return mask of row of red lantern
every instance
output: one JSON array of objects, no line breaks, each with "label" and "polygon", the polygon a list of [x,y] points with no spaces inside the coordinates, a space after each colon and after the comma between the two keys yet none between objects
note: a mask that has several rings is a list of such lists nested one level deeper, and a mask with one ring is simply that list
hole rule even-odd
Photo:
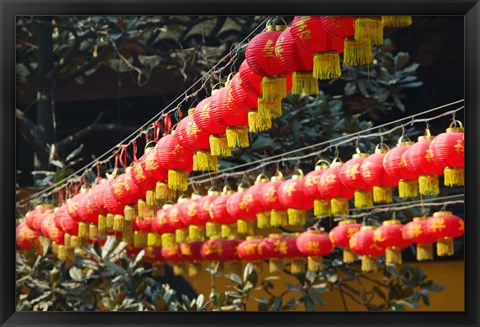
[{"label": "row of red lantern", "polygon": [[[454,252],[453,239],[464,234],[464,224],[462,219],[447,211],[433,213],[433,217],[419,217],[403,226],[398,220],[388,220],[378,227],[360,225],[351,220],[342,221],[327,234],[322,229],[318,230],[311,228],[302,234],[286,236],[274,233],[265,238],[248,236],[247,240],[218,238],[213,238],[205,242],[197,241],[184,241],[178,244],[172,239],[162,244],[133,243],[129,248],[129,252],[135,253],[146,247],[145,261],[151,263],[169,262],[175,264],[188,262],[192,273],[198,273],[198,262],[208,261],[236,262],[243,260],[252,262],[270,260],[270,272],[279,272],[283,270],[283,261],[287,259],[291,260],[291,273],[300,273],[305,271],[305,257],[308,257],[308,270],[322,270],[322,256],[329,254],[335,246],[344,248],[344,263],[354,262],[358,255],[362,256],[362,271],[376,271],[376,257],[385,254],[385,264],[401,264],[401,250],[413,243],[417,243],[417,260],[433,260],[433,243],[437,242],[437,256],[451,256]],[[17,248],[24,250],[31,249],[40,235],[39,231],[32,229],[24,222],[17,226]],[[66,258],[66,244],[44,229],[41,233],[52,240],[57,246],[57,253],[62,260]]]},{"label": "row of red lantern", "polygon": [[[167,135],[160,139],[154,148],[147,148],[144,155],[120,176],[113,180],[95,186],[88,193],[76,195],[68,205],[69,214],[75,218],[80,216],[88,222],[95,222],[99,215],[124,215],[127,222],[131,221],[134,215],[133,205],[138,205],[138,211],[144,211],[146,205],[153,206],[160,200],[171,200],[177,190],[183,191],[187,188],[188,174],[193,170],[207,171],[218,169],[218,156],[230,156],[230,148],[248,146],[248,125],[253,130],[263,130],[271,126],[271,119],[281,115],[281,100],[292,87],[291,82],[279,82],[279,76],[286,76],[295,71],[294,67],[300,57],[312,64],[312,53],[323,53],[316,57],[320,63],[325,62],[331,51],[341,52],[340,46],[329,48],[334,43],[335,37],[329,34],[341,31],[345,23],[352,30],[363,21],[372,21],[379,22],[379,18],[331,17],[319,17],[296,17],[292,28],[282,32],[278,25],[269,25],[267,31],[256,36],[247,48],[247,58],[229,84],[198,104],[191,115],[180,121],[175,133]],[[317,38],[322,40],[323,50],[311,44]],[[318,78],[331,78],[335,76],[320,76],[314,75]],[[296,75],[303,76],[303,67]],[[329,25],[322,30],[318,30],[323,24]],[[312,40],[304,35],[311,35]],[[385,24],[391,24],[385,19]],[[309,51],[309,56],[304,55]]]}]

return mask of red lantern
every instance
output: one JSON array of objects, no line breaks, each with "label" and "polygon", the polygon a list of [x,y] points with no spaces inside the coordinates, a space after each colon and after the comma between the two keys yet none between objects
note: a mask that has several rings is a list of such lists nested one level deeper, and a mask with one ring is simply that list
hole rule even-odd
[{"label": "red lantern", "polygon": [[145,192],[155,187],[156,181],[154,180],[147,179],[145,170],[143,169],[147,166],[144,163],[147,159],[149,152],[152,157],[156,156],[154,147],[145,147],[145,153],[134,163],[132,167],[133,171],[132,174],[132,178],[135,183],[141,189]]},{"label": "red lantern", "polygon": [[[166,181],[168,177],[168,172],[167,168],[164,164],[159,156],[158,149],[150,147],[145,150],[144,159],[140,161],[140,162],[144,176],[146,177],[148,189],[146,192],[146,204],[149,206],[154,206],[156,203],[157,194],[156,196],[156,185],[158,181]],[[166,194],[160,196],[160,198],[169,198]]]},{"label": "red lantern", "polygon": [[192,160],[193,153],[180,145],[172,134],[164,136],[160,139],[156,146],[156,154],[160,164],[168,170],[168,187],[173,190],[184,191],[188,188],[188,175],[193,167],[193,158]]},{"label": "red lantern", "polygon": [[257,177],[254,185],[247,190],[245,196],[247,200],[247,210],[250,212],[255,213],[257,220],[257,227],[261,229],[265,228],[270,226],[270,211],[268,211],[261,205],[260,197],[263,192],[263,188],[266,184],[265,183],[269,181],[268,177],[264,174],[257,175]]},{"label": "red lantern", "polygon": [[427,235],[437,238],[437,256],[452,256],[454,253],[454,247],[453,238],[459,237],[464,234],[464,221],[459,217],[453,214],[449,211],[440,211],[434,213],[432,217],[427,220],[427,226],[426,231]]},{"label": "red lantern", "polygon": [[297,246],[297,241],[299,233],[285,237],[284,238],[286,245],[286,253],[282,256],[284,259],[284,264],[286,259],[291,262],[291,266],[290,270],[292,274],[300,274],[305,273],[305,255],[301,252]]},{"label": "red lantern", "polygon": [[278,196],[278,190],[283,182],[281,173],[279,176],[273,176],[270,182],[266,183],[262,190],[261,194],[259,199],[262,206],[266,211],[270,211],[270,224],[272,227],[287,226],[288,222],[287,207],[280,203]]},{"label": "red lantern", "polygon": [[225,157],[231,156],[231,150],[228,146],[226,135],[226,129],[227,125],[225,121],[221,118],[222,112],[230,110],[226,107],[229,105],[228,98],[228,92],[226,87],[223,87],[217,90],[213,90],[212,93],[210,104],[208,108],[210,117],[209,122],[211,125],[220,126],[221,128],[221,133],[216,133],[211,135],[209,140],[210,144],[211,154],[214,155]]},{"label": "red lantern", "polygon": [[[258,112],[258,101],[261,101],[262,91],[261,87],[262,83],[262,76],[255,74],[250,68],[246,59],[240,65],[237,78],[232,79],[232,95],[234,103],[239,107],[245,106],[249,109],[248,118],[249,130],[253,132],[259,132],[269,130],[272,126],[272,122],[271,111],[265,108],[262,108],[260,116]],[[274,100],[269,102],[263,101],[266,106],[267,103],[275,105],[275,108],[269,108],[275,112],[277,117],[279,112],[281,116],[281,100]]]},{"label": "red lantern", "polygon": [[[283,30],[287,29],[287,25],[275,25],[267,23],[267,30],[255,36],[248,44],[246,49],[245,56],[249,66],[254,73],[263,77],[262,84],[262,98],[268,100],[280,100],[286,97],[287,92],[286,80],[285,76],[287,72],[282,66],[275,54],[275,45]],[[261,110],[260,103],[259,104],[259,110]]]},{"label": "red lantern", "polygon": [[408,247],[410,245],[410,241],[403,238],[403,226],[399,220],[388,220],[383,222],[382,226],[378,227],[374,232],[374,240],[377,244],[386,249],[386,264],[402,264],[401,249]]},{"label": "red lantern", "polygon": [[327,216],[331,216],[331,209],[330,200],[321,198],[318,186],[322,175],[330,166],[328,162],[324,160],[320,160],[316,163],[315,170],[309,173],[305,176],[304,181],[303,189],[304,195],[314,200],[313,203],[314,215],[318,217]]},{"label": "red lantern", "polygon": [[78,233],[78,222],[73,219],[68,213],[67,209],[65,205],[64,205],[58,209],[54,214],[56,227],[71,235],[77,235]]},{"label": "red lantern", "polygon": [[313,271],[321,271],[323,267],[323,257],[333,251],[334,247],[333,243],[330,241],[328,233],[326,233],[324,229],[319,229],[309,228],[307,231],[299,235],[296,240],[296,245],[299,251],[304,255],[308,256],[308,270]]},{"label": "red lantern", "polygon": [[278,197],[281,204],[287,208],[288,221],[289,225],[297,226],[301,226],[305,225],[307,211],[313,209],[313,200],[310,198],[305,196],[303,190],[303,173],[299,168],[297,175],[293,175],[291,179],[282,183],[278,190]]},{"label": "red lantern", "polygon": [[283,271],[283,258],[287,253],[288,246],[286,241],[281,234],[270,234],[269,236],[263,239],[260,243],[258,247],[258,251],[262,259],[269,260],[269,273],[279,273]]},{"label": "red lantern", "polygon": [[[226,87],[225,95],[227,98],[227,102],[225,106],[219,109],[219,117],[227,126],[226,133],[227,143],[229,148],[237,148],[239,147],[244,148],[249,146],[248,127],[248,111],[257,106],[253,104],[243,103],[237,99],[238,93],[238,79],[239,75],[237,72]],[[236,104],[240,102],[239,106]]]},{"label": "red lantern", "polygon": [[162,207],[163,208],[158,210],[155,217],[154,216],[151,222],[153,231],[158,234],[161,235],[174,232],[174,230],[170,224],[169,225],[168,216],[169,213],[167,209],[171,207],[171,205],[165,205]]},{"label": "red lantern", "polygon": [[331,211],[332,215],[347,215],[349,211],[349,199],[353,198],[355,192],[341,182],[340,175],[343,163],[335,158],[331,165],[321,176],[318,188],[321,198],[330,199],[331,205]]},{"label": "red lantern", "polygon": [[144,261],[152,265],[152,275],[154,276],[165,275],[165,270],[164,259],[162,255],[162,249],[159,247],[147,246],[145,249]]},{"label": "red lantern", "polygon": [[236,219],[237,225],[237,230],[239,234],[245,234],[252,235],[254,232],[254,222],[256,218],[255,212],[249,210],[249,205],[253,200],[253,196],[247,193],[248,188],[241,185],[238,188],[237,192],[230,195],[226,203],[226,208],[228,212],[232,217]]},{"label": "red lantern", "polygon": [[355,39],[355,16],[321,16],[321,21],[328,33],[335,37],[344,39],[344,55],[343,64],[346,66],[355,66],[368,64],[373,61],[372,42],[368,39]]},{"label": "red lantern", "polygon": [[18,250],[22,250],[27,251],[37,247],[34,243],[38,243],[38,239],[40,235],[37,231],[31,229],[27,226],[25,222],[21,222],[16,228],[16,246]]},{"label": "red lantern", "polygon": [[75,195],[71,198],[67,200],[67,209],[70,216],[74,219],[78,221],[80,221],[80,215],[78,211],[79,207],[79,203],[82,198],[86,195],[87,189],[83,187],[82,186],[80,193],[79,193]]},{"label": "red lantern", "polygon": [[368,208],[373,206],[373,192],[371,186],[367,186],[360,173],[360,168],[365,159],[369,155],[366,153],[361,153],[357,148],[357,153],[354,154],[351,159],[344,164],[341,169],[339,176],[343,184],[352,189],[355,190],[354,195],[354,206],[357,208]]},{"label": "red lantern", "polygon": [[225,239],[213,238],[203,243],[201,250],[202,259],[203,258],[207,260],[224,262],[229,265],[224,269],[230,273],[234,273],[241,276],[241,266],[240,259],[237,252],[237,247],[243,241],[236,239]]},{"label": "red lantern", "polygon": [[392,203],[392,192],[391,188],[398,184],[398,178],[388,175],[383,165],[383,161],[385,154],[388,151],[382,149],[377,145],[375,153],[366,158],[360,167],[360,174],[367,187],[373,187],[373,199],[375,203]]},{"label": "red lantern", "polygon": [[[196,238],[191,236],[195,235],[203,234],[203,226],[210,226],[206,228],[206,237],[207,236],[218,235],[216,227],[217,225],[212,222],[210,215],[210,208],[212,203],[220,194],[218,191],[211,187],[208,191],[207,196],[201,197],[198,201],[197,210],[198,222],[198,226],[192,225],[189,228],[189,234],[192,239]],[[210,227],[209,233],[207,231]]]},{"label": "red lantern", "polygon": [[362,225],[356,223],[355,220],[344,220],[339,222],[337,226],[332,229],[329,234],[329,237],[334,246],[341,247],[343,248],[343,259],[344,263],[351,263],[356,260],[356,256],[350,248],[349,242],[352,235],[359,231]]},{"label": "red lantern", "polygon": [[349,245],[352,251],[357,254],[362,256],[362,263],[361,267],[362,271],[366,272],[375,271],[378,269],[376,261],[377,257],[385,253],[385,249],[383,248],[374,241],[374,233],[375,227],[371,226],[362,226],[360,230],[352,235],[349,242]]},{"label": "red lantern", "polygon": [[396,147],[392,149],[385,155],[383,163],[386,173],[395,178],[400,179],[398,184],[399,196],[401,198],[418,197],[418,175],[408,169],[405,157],[407,152],[414,143],[409,140],[403,143],[403,135],[399,140]]},{"label": "red lantern", "polygon": [[385,27],[406,27],[412,25],[413,21],[412,20],[412,16],[382,16],[382,25]]},{"label": "red lantern", "polygon": [[34,220],[39,216],[43,214],[48,210],[52,210],[52,206],[49,204],[45,204],[41,205],[37,205],[35,209],[28,212],[27,213],[25,217],[25,222],[28,228],[33,229],[34,229],[33,224]]},{"label": "red lantern", "polygon": [[[460,121],[454,120],[446,131],[447,132],[437,135],[430,145],[430,154],[436,164],[445,167],[444,174],[444,184],[451,187],[458,186],[464,186],[464,138],[464,130],[463,125]],[[460,127],[455,127],[457,123]]]},{"label": "red lantern", "polygon": [[192,115],[190,115],[181,120],[178,124],[174,135],[180,145],[190,151],[194,152],[193,163],[193,171],[214,171],[218,170],[218,157],[210,154],[210,146],[209,139],[210,135],[200,129],[195,122]]},{"label": "red lantern", "polygon": [[[234,228],[233,224],[236,224],[237,218],[231,215],[228,211],[227,206],[227,202],[230,197],[234,192],[227,186],[223,189],[222,195],[219,196],[211,203],[209,211],[210,211],[210,216],[212,223],[207,223],[206,228],[206,233],[207,237],[216,236],[220,235],[225,238],[235,236],[236,226]],[[219,233],[219,228],[222,230]]]},{"label": "red lantern", "polygon": [[182,257],[179,244],[175,244],[171,243],[173,244],[168,244],[162,247],[161,249],[161,253],[164,260],[173,264],[173,268],[174,274],[175,276],[184,274],[183,273],[183,266],[179,263],[182,261]]},{"label": "red lantern", "polygon": [[179,205],[180,217],[184,225],[188,227],[189,235],[189,239],[193,241],[202,241],[204,237],[203,236],[203,225],[200,221],[198,217],[198,213],[199,209],[198,207],[199,199],[201,199],[201,195],[193,193],[192,198],[188,200],[183,202]]},{"label": "red lantern", "polygon": [[419,193],[422,195],[438,195],[440,192],[439,188],[438,175],[443,174],[444,168],[443,166],[436,164],[431,156],[431,150],[429,150],[430,145],[435,136],[430,136],[430,131],[427,129],[424,136],[420,136],[415,144],[411,145],[405,153],[405,161],[408,169],[414,174],[418,176]]},{"label": "red lantern", "polygon": [[433,244],[437,239],[427,234],[427,221],[429,217],[415,217],[412,222],[405,224],[403,230],[403,238],[411,242],[412,243],[416,243],[416,257],[418,261],[429,260],[433,260]]},{"label": "red lantern", "polygon": [[175,241],[180,243],[186,240],[187,234],[187,230],[186,232],[187,225],[182,221],[180,211],[180,205],[185,202],[189,200],[185,198],[180,198],[178,203],[169,208],[167,217],[168,223],[173,231],[175,232]]},{"label": "red lantern", "polygon": [[304,93],[310,95],[316,95],[319,93],[318,80],[311,74],[314,68],[313,57],[312,53],[303,48],[296,43],[292,34],[292,28],[290,27],[283,31],[278,39],[275,46],[275,53],[280,62],[289,73],[293,73],[292,78],[293,82],[292,89],[292,94],[300,94]]},{"label": "red lantern", "polygon": [[296,16],[293,21],[291,27],[292,31],[292,35],[298,45],[313,55],[313,77],[317,79],[329,79],[341,77],[341,71],[339,54],[343,52],[343,38],[338,38],[328,33],[323,24],[320,16]]},{"label": "red lantern", "polygon": [[239,244],[237,250],[238,255],[240,259],[248,261],[253,261],[257,263],[263,259],[259,252],[259,245],[262,241],[261,236],[247,236],[247,239]]}]

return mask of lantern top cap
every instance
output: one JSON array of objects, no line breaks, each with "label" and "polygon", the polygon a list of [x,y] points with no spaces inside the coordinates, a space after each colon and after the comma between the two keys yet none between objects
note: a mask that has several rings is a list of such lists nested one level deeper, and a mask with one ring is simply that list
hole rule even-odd
[{"label": "lantern top cap", "polygon": [[246,239],[247,240],[262,239],[262,236],[260,235],[250,235],[252,236],[247,236]]},{"label": "lantern top cap", "polygon": [[270,235],[269,233],[269,237],[274,238],[281,238],[284,236],[281,234],[275,233],[271,233]]},{"label": "lantern top cap", "polygon": [[335,157],[330,166],[331,167],[338,167],[343,165],[343,161],[339,157]]},{"label": "lantern top cap", "polygon": [[429,219],[429,217],[414,217],[413,220],[415,222],[421,221],[425,221]]},{"label": "lantern top cap", "polygon": [[[448,129],[447,127],[446,131],[447,133],[460,132],[464,132],[464,127],[461,121],[457,120],[453,120],[450,124]],[[457,125],[458,123],[458,127]]]},{"label": "lantern top cap", "polygon": [[[375,153],[377,154],[379,153],[384,154],[390,151],[390,147],[387,144],[383,143],[379,143],[375,148]],[[383,145],[383,149],[382,147]]]},{"label": "lantern top cap", "polygon": [[384,221],[382,225],[392,225],[401,224],[401,221],[400,220],[392,219],[393,220],[388,220]]},{"label": "lantern top cap", "polygon": [[201,194],[197,193],[192,193],[191,195],[191,199],[199,199],[203,196]]},{"label": "lantern top cap", "polygon": [[322,227],[318,228],[318,229],[313,227],[309,227],[307,230],[307,233],[312,234],[321,234],[325,233],[325,229]]},{"label": "lantern top cap", "polygon": [[356,153],[352,155],[352,157],[353,159],[358,158],[366,158],[370,155],[367,153]]},{"label": "lantern top cap", "polygon": [[216,188],[212,186],[212,187],[209,188],[207,194],[210,195],[219,195],[220,193]]},{"label": "lantern top cap", "polygon": [[439,212],[435,212],[433,215],[433,217],[446,216],[452,215],[454,214],[450,211],[437,211]]},{"label": "lantern top cap", "polygon": [[431,135],[430,130],[427,128],[426,128],[423,136],[419,136],[417,141],[428,140],[432,141],[435,137]]},{"label": "lantern top cap", "polygon": [[348,220],[343,220],[338,223],[338,225],[341,225],[352,224],[356,223],[356,221],[351,219],[346,219]]},{"label": "lantern top cap", "polygon": [[43,203],[45,204],[40,204],[36,206],[35,207],[36,210],[43,209],[48,209],[52,208],[52,205],[47,203]]},{"label": "lantern top cap", "polygon": [[324,170],[329,168],[330,167],[330,163],[327,160],[321,159],[317,161],[315,165],[315,170]]},{"label": "lantern top cap", "polygon": [[361,228],[362,232],[364,230],[373,230],[377,227],[371,226],[362,226]]},{"label": "lantern top cap", "polygon": [[402,134],[398,140],[397,142],[397,146],[406,146],[411,145],[415,142],[412,142],[408,136],[404,134]]}]

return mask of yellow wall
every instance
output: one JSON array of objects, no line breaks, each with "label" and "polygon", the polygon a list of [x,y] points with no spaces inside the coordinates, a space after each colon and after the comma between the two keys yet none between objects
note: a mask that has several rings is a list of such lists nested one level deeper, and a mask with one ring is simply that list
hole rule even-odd
[{"label": "yellow wall", "polygon": [[[432,262],[422,262],[408,263],[407,266],[420,266],[428,278],[445,287],[442,292],[430,292],[430,306],[424,306],[422,301],[420,301],[421,305],[416,311],[464,311],[464,261],[450,261],[446,262],[434,261]],[[327,305],[317,306],[317,310],[322,311],[344,311],[344,309],[340,295],[338,291],[333,291],[322,294],[322,298]],[[204,272],[196,277],[186,277],[198,292],[203,294],[208,298],[211,288],[211,278],[210,273]],[[286,290],[285,282],[295,284],[297,280],[292,276],[281,273],[279,280],[271,281],[276,286],[273,290],[276,295],[281,293]],[[218,292],[229,290],[230,281],[222,276],[215,278],[215,286]],[[350,311],[363,311],[367,309],[347,298],[346,301],[347,306]],[[268,272],[268,265],[263,263],[262,270],[259,275],[259,281],[270,275]],[[257,311],[258,303],[253,299],[248,302],[248,310]],[[253,291],[251,297],[268,297],[261,291]],[[378,279],[382,278],[382,273],[370,273],[370,277]],[[366,288],[369,288],[372,284],[367,281],[362,282]],[[293,295],[290,293],[285,296],[284,303]],[[352,286],[355,287],[356,281],[352,281]]]}]

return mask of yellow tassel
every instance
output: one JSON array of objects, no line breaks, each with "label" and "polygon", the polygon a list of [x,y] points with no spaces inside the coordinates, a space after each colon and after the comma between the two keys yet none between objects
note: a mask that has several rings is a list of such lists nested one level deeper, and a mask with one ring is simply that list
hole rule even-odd
[{"label": "yellow tassel", "polygon": [[130,205],[126,205],[124,208],[124,217],[126,221],[131,221],[136,218],[136,211],[135,207]]},{"label": "yellow tassel", "polygon": [[346,66],[357,66],[370,64],[373,60],[372,46],[369,39],[363,40],[345,39],[344,44],[344,59],[343,64]]},{"label": "yellow tassel", "polygon": [[313,257],[309,256],[308,259],[308,270],[311,271],[317,272],[318,271],[322,271],[323,267],[323,257]]},{"label": "yellow tassel", "polygon": [[114,216],[114,218],[113,231],[117,232],[121,232],[124,230],[125,224],[125,220],[123,216],[118,214]]},{"label": "yellow tassel", "polygon": [[221,237],[224,238],[230,238],[235,237],[237,236],[236,229],[236,225],[232,224],[222,224],[221,227]]},{"label": "yellow tassel", "polygon": [[397,247],[389,247],[386,249],[385,256],[385,260],[386,264],[396,264],[398,265],[402,263],[402,260],[401,249]]},{"label": "yellow tassel", "polygon": [[58,259],[61,260],[66,260],[67,258],[67,252],[64,245],[58,245],[57,254]]},{"label": "yellow tassel", "polygon": [[153,190],[147,190],[146,193],[146,204],[150,206],[154,206],[156,203],[156,198],[155,189],[151,189]]},{"label": "yellow tassel", "polygon": [[343,250],[343,262],[346,263],[351,263],[356,261],[357,259],[358,261],[358,256],[348,247],[344,247]]},{"label": "yellow tassel", "polygon": [[152,276],[158,277],[159,276],[165,276],[165,266],[163,262],[157,261],[152,264]]},{"label": "yellow tassel", "polygon": [[412,25],[412,16],[382,16],[382,23],[384,27],[406,27]]},{"label": "yellow tassel", "polygon": [[270,99],[258,98],[258,119],[265,120],[270,120],[278,118],[282,116],[282,107],[281,100],[279,99]]},{"label": "yellow tassel", "polygon": [[179,276],[184,274],[185,269],[184,264],[174,264],[173,266],[173,270],[174,276]]},{"label": "yellow tassel", "polygon": [[98,217],[98,231],[100,236],[101,236],[105,235],[106,229],[106,216],[100,214]]},{"label": "yellow tassel", "polygon": [[175,244],[175,234],[171,233],[165,233],[161,235],[162,245],[162,247],[169,246],[167,245]]},{"label": "yellow tassel", "polygon": [[78,227],[78,236],[80,239],[84,239],[88,238],[89,234],[89,232],[87,224],[83,222],[79,222]]},{"label": "yellow tassel", "polygon": [[347,198],[339,197],[337,198],[332,198],[331,201],[331,207],[332,215],[348,215],[349,209],[349,202]]},{"label": "yellow tassel", "polygon": [[226,128],[226,133],[227,143],[229,148],[244,148],[249,147],[249,141],[248,128],[244,126],[230,126]]},{"label": "yellow tassel", "polygon": [[[218,157],[211,154],[209,150],[198,150],[195,152],[194,159],[194,163],[193,170],[196,171],[217,171],[218,169]],[[227,130],[227,140],[228,138],[228,128]]]},{"label": "yellow tassel", "polygon": [[374,186],[373,191],[373,199],[375,203],[391,203],[392,201],[392,191],[391,187],[385,186]]},{"label": "yellow tassel", "polygon": [[330,200],[320,199],[315,199],[314,202],[314,214],[316,217],[331,216],[331,207]]},{"label": "yellow tassel", "polygon": [[231,273],[235,274],[239,276],[242,276],[242,263],[239,261],[231,261],[225,263],[225,268],[224,266],[225,273]]},{"label": "yellow tassel", "polygon": [[206,236],[209,237],[219,236],[220,234],[220,225],[216,223],[211,222],[207,222],[206,225]]},{"label": "yellow tassel", "polygon": [[260,132],[268,130],[272,128],[272,122],[271,118],[265,117],[260,117],[257,110],[253,110],[255,111],[249,111],[248,116],[249,130],[252,132]]},{"label": "yellow tassel", "polygon": [[155,233],[148,233],[147,236],[147,246],[161,246],[161,239],[160,235],[159,235]]},{"label": "yellow tassel", "polygon": [[269,262],[269,272],[272,273],[279,273],[283,272],[283,260],[281,259],[270,259]]},{"label": "yellow tassel", "polygon": [[378,269],[377,263],[376,261],[376,257],[364,256],[362,256],[362,260],[361,269],[363,272],[370,272],[377,271]]},{"label": "yellow tassel", "polygon": [[170,189],[167,184],[167,183],[160,181],[156,183],[155,196],[157,201],[161,202],[161,204],[162,204],[169,201],[175,201],[177,195],[175,190]]},{"label": "yellow tassel", "polygon": [[417,197],[418,195],[418,184],[417,180],[410,180],[400,179],[398,187],[399,193],[399,197],[402,198],[408,198]]},{"label": "yellow tassel", "polygon": [[418,179],[419,191],[420,195],[437,195],[440,193],[439,186],[438,176],[434,174],[429,174],[431,175],[420,175]]},{"label": "yellow tassel", "polygon": [[52,252],[55,254],[59,253],[58,252],[58,244],[56,243],[52,243]]},{"label": "yellow tassel", "polygon": [[175,240],[177,243],[181,243],[185,241],[187,238],[187,231],[183,229],[177,229],[175,232]]},{"label": "yellow tassel", "polygon": [[288,208],[287,212],[288,218],[288,225],[293,226],[304,226],[306,222],[306,211],[301,209]]},{"label": "yellow tassel", "polygon": [[221,135],[210,135],[209,140],[211,154],[215,156],[226,157],[232,156],[231,155],[231,150],[228,146],[227,140],[225,134]]},{"label": "yellow tassel", "polygon": [[356,190],[354,194],[354,204],[355,208],[369,208],[373,206],[373,192],[369,190]]},{"label": "yellow tassel", "polygon": [[270,226],[270,216],[268,212],[261,212],[256,214],[257,218],[257,227],[260,229],[269,228]]},{"label": "yellow tassel", "polygon": [[147,206],[146,202],[142,199],[139,199],[137,203],[137,216],[143,218],[145,217],[145,211],[147,207]]},{"label": "yellow tassel", "polygon": [[124,229],[122,233],[122,237],[121,238],[122,242],[131,243],[135,242],[134,241],[134,234],[132,230],[130,229]]},{"label": "yellow tassel", "polygon": [[204,239],[204,229],[202,226],[194,225],[190,225],[189,228],[189,239],[193,241],[203,241]]},{"label": "yellow tassel", "polygon": [[199,273],[201,269],[201,264],[197,263],[193,262],[195,263],[187,263],[188,269],[188,275],[191,277],[197,276]]},{"label": "yellow tassel", "polygon": [[96,225],[94,224],[90,224],[89,227],[89,239],[92,240],[96,239],[98,235],[98,230]]},{"label": "yellow tassel", "polygon": [[304,71],[299,72],[293,72],[292,77],[292,94],[297,95],[305,94],[308,95],[319,95],[319,87],[317,78],[313,78],[312,72]]},{"label": "yellow tassel", "polygon": [[440,256],[453,256],[454,254],[454,247],[453,238],[449,237],[445,237],[437,240],[437,255]]},{"label": "yellow tassel", "polygon": [[64,243],[66,250],[70,250],[72,248],[71,245],[71,236],[67,233],[65,233],[64,236]]},{"label": "yellow tassel", "polygon": [[78,248],[80,245],[80,243],[77,236],[72,235],[70,240],[70,244],[72,248]]},{"label": "yellow tassel", "polygon": [[188,110],[188,115],[190,116],[194,114],[195,108],[192,108]]},{"label": "yellow tassel", "polygon": [[273,227],[287,226],[288,224],[288,215],[286,211],[271,210],[270,219],[270,225]]},{"label": "yellow tassel", "polygon": [[188,187],[188,174],[186,171],[182,170],[177,170],[169,169],[168,172],[168,188],[178,191],[186,191]]},{"label": "yellow tassel", "polygon": [[360,17],[355,20],[355,39],[358,40],[370,39],[372,45],[379,45],[383,44],[383,28],[382,21],[379,19],[371,17]]},{"label": "yellow tassel", "polygon": [[293,259],[291,262],[290,270],[292,274],[301,274],[305,273],[306,269],[306,265],[305,258],[295,258],[297,259]]},{"label": "yellow tassel", "polygon": [[253,220],[246,220],[241,219],[237,220],[237,230],[239,234],[248,235],[253,235],[255,231],[255,221]]},{"label": "yellow tassel", "polygon": [[[340,58],[338,53],[334,51],[315,53],[313,59],[314,59],[313,72],[313,78],[323,80],[338,78],[341,76]],[[318,83],[319,82],[315,81],[317,85],[318,89]]]},{"label": "yellow tassel", "polygon": [[446,167],[444,171],[444,185],[448,187],[453,187],[464,186],[464,172],[463,168],[451,167]]},{"label": "yellow tassel", "polygon": [[417,261],[433,260],[433,244],[417,244],[416,249],[416,257]]},{"label": "yellow tassel", "polygon": [[280,99],[280,100],[286,97],[286,78],[283,76],[273,76],[275,77],[264,76],[262,82],[262,97],[265,99]]},{"label": "yellow tassel", "polygon": [[142,247],[142,248],[147,246],[148,242],[148,238],[147,233],[140,231],[135,231],[133,237],[133,243],[134,247],[138,248]]}]

